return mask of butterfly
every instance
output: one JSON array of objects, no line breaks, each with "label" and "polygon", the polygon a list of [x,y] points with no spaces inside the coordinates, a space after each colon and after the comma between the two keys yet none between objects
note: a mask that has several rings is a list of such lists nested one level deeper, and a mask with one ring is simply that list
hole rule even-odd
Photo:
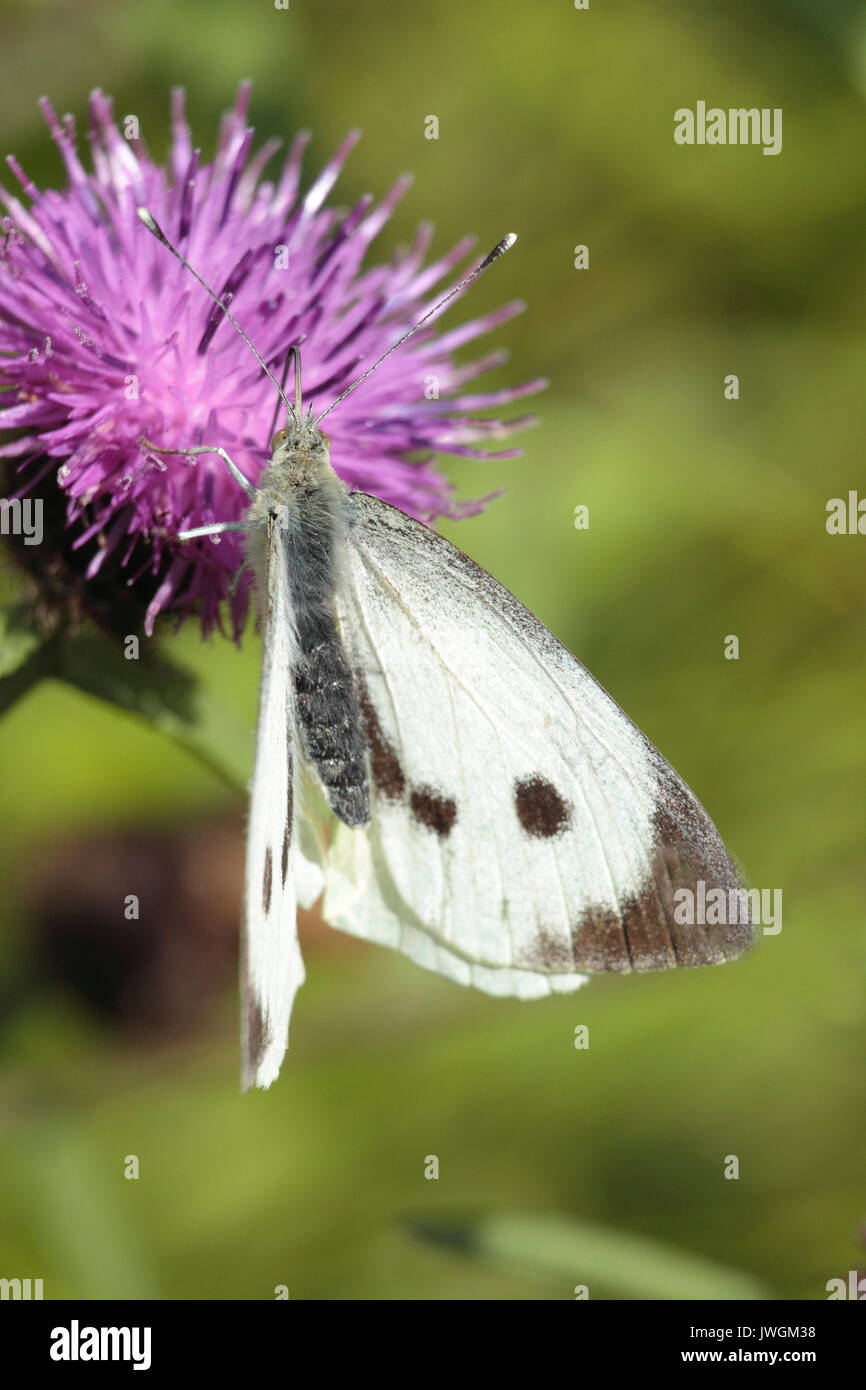
[{"label": "butterfly", "polygon": [[[720,923],[682,923],[674,907],[681,889],[741,894],[739,874],[708,814],[671,766],[572,654],[501,584],[445,538],[374,496],[347,489],[330,465],[328,437],[301,404],[300,353],[294,348],[295,396],[258,487],[249,482],[220,447],[160,452],[218,452],[251,499],[243,521],[193,529],[180,539],[240,528],[255,577],[263,656],[246,859],[242,961],[242,1087],[270,1086],[286,1053],[293,1000],[305,977],[297,930],[297,910],[321,898],[324,920],[348,933],[398,949],[421,966],[491,994],[529,999],[575,990],[592,974],[695,966],[732,960],[752,943],[748,910]],[[506,237],[457,290],[512,244]],[[143,208],[144,224],[180,257]]]}]

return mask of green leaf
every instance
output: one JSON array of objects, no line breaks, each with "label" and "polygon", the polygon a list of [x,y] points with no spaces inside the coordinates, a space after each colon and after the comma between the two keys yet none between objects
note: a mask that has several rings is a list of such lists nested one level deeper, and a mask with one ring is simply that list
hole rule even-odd
[{"label": "green leaf", "polygon": [[37,629],[31,610],[25,605],[0,606],[0,714],[4,713],[40,681],[53,673],[56,660],[56,636],[46,639]]},{"label": "green leaf", "polygon": [[11,674],[25,664],[42,644],[44,639],[38,631],[32,618],[32,611],[26,604],[15,604],[0,607],[0,678]]},{"label": "green leaf", "polygon": [[253,753],[251,731],[190,671],[144,644],[137,659],[126,659],[122,645],[95,633],[67,634],[59,641],[56,676],[86,693],[121,708],[155,726],[190,751],[231,785],[244,789],[249,778]]},{"label": "green leaf", "polygon": [[134,659],[127,659],[122,641],[94,631],[60,632],[46,639],[37,630],[26,604],[0,609],[0,715],[42,680],[59,679],[94,697],[121,708],[165,732],[233,786],[244,788],[249,778],[253,751],[250,729],[189,671],[146,643]]},{"label": "green leaf", "polygon": [[562,1284],[563,1297],[572,1297],[575,1286],[586,1285],[592,1298],[599,1289],[604,1296],[637,1299],[755,1300],[769,1297],[768,1291],[750,1274],[717,1264],[691,1252],[599,1225],[564,1218],[506,1214],[439,1226],[427,1221],[413,1223],[414,1235],[424,1240],[435,1242],[514,1270],[546,1277]]}]

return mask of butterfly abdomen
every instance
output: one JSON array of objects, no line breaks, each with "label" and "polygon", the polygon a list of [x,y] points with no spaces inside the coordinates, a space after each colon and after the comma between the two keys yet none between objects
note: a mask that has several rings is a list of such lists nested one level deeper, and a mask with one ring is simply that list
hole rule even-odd
[{"label": "butterfly abdomen", "polygon": [[345,652],[329,612],[324,610],[317,613],[306,612],[298,622],[299,657],[294,676],[296,713],[304,734],[304,740],[309,759],[315,764],[334,813],[350,827],[368,824],[370,817],[370,799],[366,763],[366,746],[359,704]]}]

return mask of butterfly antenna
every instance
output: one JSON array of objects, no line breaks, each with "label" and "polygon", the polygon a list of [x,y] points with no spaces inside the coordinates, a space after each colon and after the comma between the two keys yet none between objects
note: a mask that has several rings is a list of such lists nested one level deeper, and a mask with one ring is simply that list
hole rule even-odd
[{"label": "butterfly antenna", "polygon": [[[297,420],[296,410],[287,397],[283,388],[268,367],[252,342],[241,326],[226,306],[202,277],[169,240],[146,206],[139,206],[136,210],[139,218],[150,233],[168,249],[205,290],[237,331],[252,353],[265,373],[275,386],[289,413]],[[296,396],[300,390],[297,384],[299,373],[298,357],[296,353]]]},{"label": "butterfly antenna", "polygon": [[[293,409],[293,413],[297,420],[301,420],[300,352],[300,347],[306,339],[305,333],[288,349],[280,382],[280,395],[285,399],[285,389],[290,368],[294,359],[295,365],[295,399]],[[276,428],[279,409],[278,403],[271,421],[271,425],[267,438],[271,439]]]},{"label": "butterfly antenna", "polygon": [[295,345],[290,351],[294,354],[294,411],[299,421],[302,417],[302,398],[301,375],[301,361],[299,345]]},{"label": "butterfly antenna", "polygon": [[339,396],[314,422],[317,427],[322,419],[362,383],[394,352],[399,348],[445,305],[465,288],[496,260],[512,247],[518,238],[515,233],[509,233],[499,241],[483,260],[441,300],[435,305],[420,319]]}]

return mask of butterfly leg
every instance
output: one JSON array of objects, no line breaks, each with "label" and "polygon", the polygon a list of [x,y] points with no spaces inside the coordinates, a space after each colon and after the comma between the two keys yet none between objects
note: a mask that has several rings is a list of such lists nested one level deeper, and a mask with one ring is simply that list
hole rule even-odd
[{"label": "butterfly leg", "polygon": [[182,449],[169,449],[154,444],[143,436],[137,441],[140,445],[156,453],[164,455],[173,455],[194,456],[210,453],[217,454],[226,464],[231,474],[250,497],[255,496],[256,488],[237,466],[223,448],[219,446],[193,446]]},{"label": "butterfly leg", "polygon": [[226,522],[224,523],[215,523],[193,528],[176,533],[176,539],[184,541],[203,536],[219,536],[227,532],[239,532],[245,529],[243,523],[237,522]]},{"label": "butterfly leg", "polygon": [[248,562],[244,560],[237,569],[229,585],[227,593],[229,598],[233,597],[237,590],[241,579]]}]

